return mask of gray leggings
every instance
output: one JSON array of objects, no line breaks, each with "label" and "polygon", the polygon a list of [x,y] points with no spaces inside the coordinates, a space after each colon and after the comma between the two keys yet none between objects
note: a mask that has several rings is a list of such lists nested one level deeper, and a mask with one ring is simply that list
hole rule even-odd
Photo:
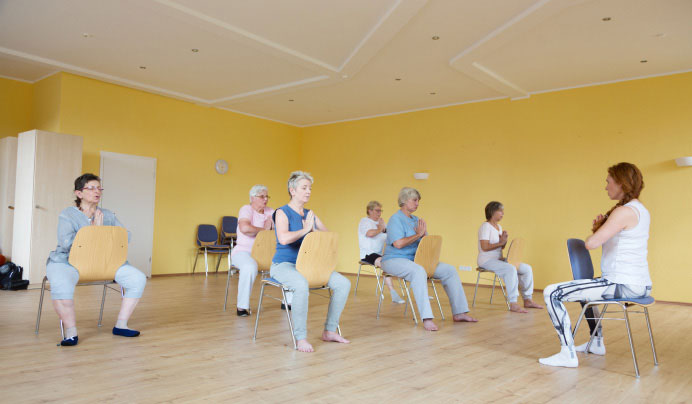
[{"label": "gray leggings", "polygon": [[[48,262],[46,270],[46,274],[50,283],[51,297],[52,300],[72,300],[74,295],[74,290],[79,278],[79,274],[77,269],[67,263],[60,263]],[[141,298],[146,282],[146,276],[140,271],[129,264],[125,264],[118,269],[115,275],[115,281],[124,288],[124,297],[129,298]]]},{"label": "gray leggings", "polygon": [[[270,273],[271,277],[282,283],[287,289],[293,292],[292,309],[291,309],[294,328],[294,335],[296,340],[306,339],[307,335],[307,323],[309,290],[307,280],[296,269],[295,264],[288,262],[281,263],[273,263],[270,269]],[[350,288],[350,282],[347,278],[335,271],[331,275],[328,281],[328,285],[332,292],[325,324],[325,330],[330,331],[336,331],[339,324],[340,316],[345,306],[348,296]]]}]

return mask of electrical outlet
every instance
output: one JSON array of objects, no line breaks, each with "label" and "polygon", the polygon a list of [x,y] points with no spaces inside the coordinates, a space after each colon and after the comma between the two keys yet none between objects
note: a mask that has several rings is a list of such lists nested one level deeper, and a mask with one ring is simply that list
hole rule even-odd
[{"label": "electrical outlet", "polygon": [[470,266],[465,266],[461,265],[463,266],[459,266],[459,270],[462,271],[472,271],[472,267]]}]

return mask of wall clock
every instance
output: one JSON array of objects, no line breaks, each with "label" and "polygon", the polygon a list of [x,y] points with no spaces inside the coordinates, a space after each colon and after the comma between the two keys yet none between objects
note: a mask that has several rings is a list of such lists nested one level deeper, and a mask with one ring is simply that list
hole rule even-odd
[{"label": "wall clock", "polygon": [[222,175],[227,173],[229,166],[228,162],[222,159],[220,159],[216,161],[215,165],[215,169],[217,173]]}]

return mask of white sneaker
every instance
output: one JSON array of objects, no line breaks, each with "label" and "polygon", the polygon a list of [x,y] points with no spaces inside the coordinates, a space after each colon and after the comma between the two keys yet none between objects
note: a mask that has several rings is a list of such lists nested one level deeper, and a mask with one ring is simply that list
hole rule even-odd
[{"label": "white sneaker", "polygon": [[[603,339],[603,337],[594,337],[593,341],[590,347],[588,352],[593,354],[600,355],[605,355],[606,351]],[[586,347],[588,342],[575,347],[575,352],[586,352]]]},{"label": "white sneaker", "polygon": [[550,366],[556,366],[576,368],[578,365],[578,361],[574,347],[562,346],[560,352],[556,354],[549,357],[539,359],[539,363]]},{"label": "white sneaker", "polygon": [[397,293],[397,292],[392,290],[391,293],[391,298],[393,303],[401,304],[405,303],[405,300],[402,299]]}]

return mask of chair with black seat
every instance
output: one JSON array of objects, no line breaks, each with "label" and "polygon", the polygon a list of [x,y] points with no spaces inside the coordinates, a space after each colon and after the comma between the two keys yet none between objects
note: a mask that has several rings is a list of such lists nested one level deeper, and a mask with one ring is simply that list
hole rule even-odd
[{"label": "chair with black seat", "polygon": [[[414,259],[415,263],[423,267],[426,271],[427,279],[432,287],[433,291],[440,313],[442,320],[446,320],[442,310],[441,303],[435,285],[435,280],[433,277],[438,265],[441,252],[442,237],[438,235],[427,235],[420,240]],[[402,279],[407,302],[404,309],[404,315],[406,315],[408,304],[411,307],[413,319],[417,326],[418,322],[409,287],[409,283],[404,279]],[[381,292],[379,296],[377,315],[378,320],[380,315],[381,305],[384,297]],[[380,291],[384,289],[384,276],[391,276],[384,271],[381,277]]]},{"label": "chair with black seat", "polygon": [[219,265],[223,254],[227,254],[228,262],[228,269],[230,273],[232,270],[231,262],[230,258],[231,246],[229,245],[218,244],[218,234],[215,226],[208,224],[199,224],[197,231],[197,250],[192,272],[194,274],[196,266],[197,260],[200,254],[204,254],[205,262],[205,276],[208,276],[208,254],[218,255],[218,259],[216,268],[216,272],[218,272]]},{"label": "chair with black seat", "polygon": [[[79,273],[79,281],[76,286],[103,285],[103,291],[98,326],[101,327],[107,288],[118,291],[110,285],[115,284],[115,272],[126,262],[128,250],[128,239],[127,232],[123,227],[115,226],[85,226],[78,231],[73,242],[68,259],[70,265],[77,269]],[[38,309],[35,333],[39,332],[43,301],[45,290],[51,290],[45,287],[48,279],[45,275],[42,284]],[[61,334],[65,337],[61,321],[60,321]],[[120,287],[121,298],[123,293]]]},{"label": "chair with black seat", "polygon": [[[257,262],[259,274],[262,280],[268,275],[276,249],[276,239],[274,230],[263,230],[258,232],[253,243],[251,253],[251,257]],[[228,293],[231,275],[231,270],[228,273],[225,297],[223,310],[226,311]]]},{"label": "chair with black seat", "polygon": [[[595,301],[583,302],[583,308],[573,330],[573,337],[575,336],[583,319],[585,319],[585,312],[594,306],[603,305],[600,316],[586,318],[588,320],[596,320],[596,326],[591,334],[585,350],[588,353],[591,344],[603,320],[624,320],[628,336],[636,377],[640,376],[637,358],[633,342],[631,327],[629,317],[629,313],[639,313],[644,314],[648,331],[653,357],[654,365],[657,366],[658,362],[652,330],[649,317],[648,308],[654,305],[655,300],[652,296],[641,298],[624,298],[606,299]],[[569,258],[574,279],[593,279],[594,275],[594,270],[589,251],[586,249],[584,241],[579,239],[569,239],[567,243]],[[607,311],[608,306],[618,306],[622,309],[623,317],[605,317],[606,313],[616,313]],[[633,311],[628,308],[633,306],[643,309],[643,311]]]},{"label": "chair with black seat", "polygon": [[[327,284],[337,265],[337,247],[338,233],[317,231],[309,233],[303,240],[299,250],[296,265],[296,270],[305,277],[311,293],[318,290],[327,290],[329,296],[317,295],[331,298],[331,290]],[[286,294],[289,290],[277,280],[271,277],[263,279],[259,300],[253,340],[256,339],[258,326],[263,302],[265,287],[272,286],[280,289],[282,297],[279,299],[272,296],[266,296],[278,300],[287,306]],[[297,347],[290,310],[285,310],[295,350]],[[341,328],[337,325],[337,331],[341,336]]]}]

